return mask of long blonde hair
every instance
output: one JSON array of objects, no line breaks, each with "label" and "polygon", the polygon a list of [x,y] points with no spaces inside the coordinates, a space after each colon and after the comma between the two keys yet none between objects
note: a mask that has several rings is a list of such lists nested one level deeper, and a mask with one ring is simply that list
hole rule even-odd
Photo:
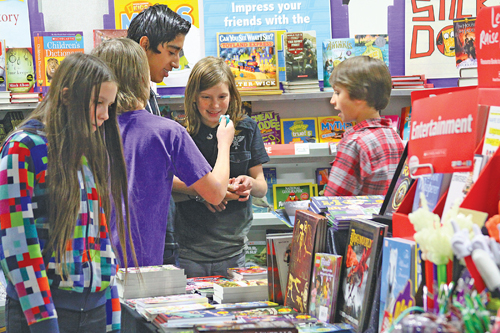
[{"label": "long blonde hair", "polygon": [[241,108],[242,105],[241,98],[234,79],[234,75],[229,67],[222,58],[208,56],[198,61],[193,68],[188,81],[185,92],[185,99],[184,103],[186,118],[186,129],[192,137],[197,134],[199,130],[201,122],[201,115],[197,109],[196,102],[201,92],[211,88],[216,85],[223,83],[227,84],[230,95],[230,100],[227,112],[233,122],[235,127],[243,119],[244,115]]},{"label": "long blonde hair", "polygon": [[[51,226],[48,244],[44,247],[44,251],[54,251],[56,263],[62,265],[62,279],[69,274],[65,254],[68,241],[74,239],[74,231],[80,208],[80,187],[77,171],[82,169],[82,156],[86,157],[90,168],[94,176],[99,197],[103,208],[109,235],[109,223],[111,208],[110,193],[113,198],[115,207],[122,207],[122,201],[127,209],[125,218],[121,209],[116,209],[116,223],[123,253],[125,253],[125,230],[127,229],[131,241],[128,208],[127,179],[123,151],[116,113],[116,104],[108,108],[109,119],[93,133],[90,115],[90,104],[97,106],[99,93],[102,83],[109,82],[117,83],[115,77],[103,61],[94,56],[81,53],[76,53],[67,56],[61,63],[54,75],[47,95],[40,104],[20,126],[32,119],[36,119],[44,123],[48,144],[47,186],[48,190],[48,216]],[[96,218],[101,224],[101,214],[97,211]],[[127,261],[125,256],[125,266]]]}]

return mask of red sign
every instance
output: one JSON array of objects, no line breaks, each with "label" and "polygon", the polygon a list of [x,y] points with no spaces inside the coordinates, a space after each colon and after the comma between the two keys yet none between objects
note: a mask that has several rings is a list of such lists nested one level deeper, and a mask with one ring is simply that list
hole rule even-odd
[{"label": "red sign", "polygon": [[470,89],[464,90],[458,89],[452,92],[415,100],[412,105],[412,115],[409,148],[409,165],[411,174],[418,175],[432,173],[447,173],[469,171],[473,170],[473,159],[475,149],[481,138],[485,120],[484,112],[480,111],[477,101],[478,89]]},{"label": "red sign", "polygon": [[478,87],[500,87],[500,6],[496,6],[494,7],[484,7],[479,13],[476,20],[475,30],[476,38],[475,42],[476,52],[478,59]]}]

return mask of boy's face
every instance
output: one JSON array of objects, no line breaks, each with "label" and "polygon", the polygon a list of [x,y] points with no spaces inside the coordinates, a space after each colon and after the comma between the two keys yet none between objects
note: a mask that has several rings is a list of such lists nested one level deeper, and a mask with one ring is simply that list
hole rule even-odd
[{"label": "boy's face", "polygon": [[158,83],[162,82],[164,77],[168,77],[168,73],[174,68],[178,68],[179,66],[180,52],[182,51],[185,39],[185,35],[180,34],[174,40],[170,41],[170,42],[158,45],[158,49],[161,53],[157,53],[150,49],[147,49],[146,52],[150,69],[151,81]]},{"label": "boy's face", "polygon": [[356,121],[359,115],[359,101],[351,99],[347,89],[338,85],[333,87],[334,92],[330,101],[330,104],[334,106],[335,109],[340,111],[339,115],[344,123],[349,122]]}]

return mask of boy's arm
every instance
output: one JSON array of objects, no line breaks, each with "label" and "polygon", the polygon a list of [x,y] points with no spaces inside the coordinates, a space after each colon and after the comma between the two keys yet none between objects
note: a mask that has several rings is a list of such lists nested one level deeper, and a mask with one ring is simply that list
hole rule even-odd
[{"label": "boy's arm", "polygon": [[358,144],[353,140],[346,142],[342,142],[338,144],[336,157],[332,165],[327,185],[326,184],[324,195],[327,196],[351,196],[359,194],[363,184],[360,175],[360,168],[365,166],[360,166],[360,149]]}]

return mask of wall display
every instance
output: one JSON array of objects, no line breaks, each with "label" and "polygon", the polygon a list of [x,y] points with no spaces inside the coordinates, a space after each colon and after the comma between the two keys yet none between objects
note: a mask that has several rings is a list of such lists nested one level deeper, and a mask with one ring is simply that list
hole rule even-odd
[{"label": "wall display", "polygon": [[[205,33],[205,50],[207,55],[217,55],[217,46],[216,37],[219,32],[264,31],[285,29],[289,32],[312,30],[317,31],[317,41],[331,38],[331,30],[330,1],[322,1],[306,0],[298,2],[284,2],[275,0],[263,1],[256,4],[241,0],[228,1],[222,0],[203,0],[203,6]],[[323,81],[322,62],[322,53],[318,52],[318,79]]]},{"label": "wall display", "polygon": [[185,87],[192,67],[199,60],[204,56],[203,42],[203,27],[201,24],[199,9],[200,5],[198,0],[169,0],[141,1],[119,0],[114,0],[115,24],[115,29],[128,29],[131,21],[136,16],[143,10],[152,5],[158,3],[167,5],[184,19],[191,23],[191,28],[185,39],[184,46],[180,56],[180,63],[179,68],[170,72],[168,77],[164,78],[163,82],[157,85],[159,88],[164,87]]},{"label": "wall display", "polygon": [[413,6],[409,5],[405,6],[405,74],[408,75],[424,73],[427,78],[447,78],[458,77],[458,70],[456,66],[455,53],[455,43],[453,23],[453,19],[458,19],[476,17],[478,12],[483,6],[479,2],[471,0],[458,1],[452,0],[431,0],[423,2],[415,2]]}]

